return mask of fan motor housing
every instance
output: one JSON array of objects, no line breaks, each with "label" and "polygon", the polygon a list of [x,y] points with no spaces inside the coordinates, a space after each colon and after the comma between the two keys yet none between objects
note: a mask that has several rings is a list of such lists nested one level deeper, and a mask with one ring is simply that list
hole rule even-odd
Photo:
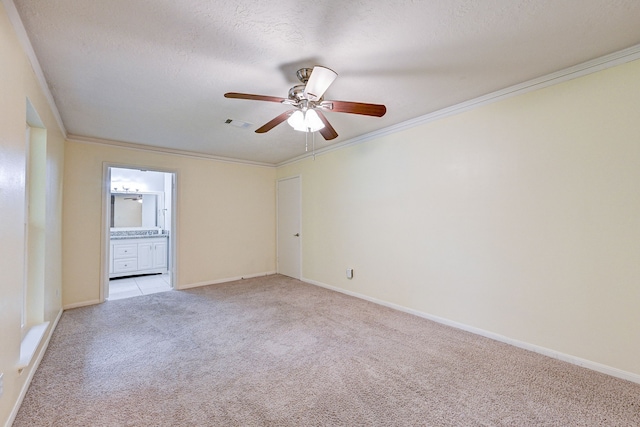
[{"label": "fan motor housing", "polygon": [[296,75],[300,81],[305,85],[308,81],[310,77],[313,70],[313,68],[300,68],[296,73]]},{"label": "fan motor housing", "polygon": [[289,90],[288,97],[288,98],[297,102],[299,102],[307,98],[305,97],[304,92],[305,86],[306,85],[302,84],[301,85],[297,85],[293,87]]}]

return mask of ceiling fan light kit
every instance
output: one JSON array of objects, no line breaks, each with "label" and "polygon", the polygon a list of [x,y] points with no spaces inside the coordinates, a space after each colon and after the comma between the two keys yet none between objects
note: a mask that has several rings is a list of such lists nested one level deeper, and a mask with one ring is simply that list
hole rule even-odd
[{"label": "ceiling fan light kit", "polygon": [[291,125],[294,130],[306,132],[315,132],[325,127],[324,123],[322,121],[315,110],[311,109],[304,112],[301,110],[294,111],[287,121],[289,125]]},{"label": "ceiling fan light kit", "polygon": [[284,112],[256,130],[255,133],[263,133],[267,132],[286,120],[293,129],[309,133],[319,131],[325,140],[335,139],[338,135],[321,110],[337,112],[382,117],[386,112],[385,105],[342,101],[324,101],[323,95],[337,77],[337,73],[328,68],[316,65],[313,69],[307,68],[299,69],[296,74],[302,84],[294,86],[289,90],[287,98],[231,92],[224,94],[226,98],[242,99],[273,102],[277,102],[295,107],[295,109]]}]

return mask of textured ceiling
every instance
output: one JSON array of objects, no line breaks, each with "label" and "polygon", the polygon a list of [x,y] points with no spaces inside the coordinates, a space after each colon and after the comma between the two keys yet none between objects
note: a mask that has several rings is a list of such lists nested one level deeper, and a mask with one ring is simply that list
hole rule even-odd
[{"label": "textured ceiling", "polygon": [[[388,113],[381,118],[329,112],[325,114],[340,136],[330,143],[338,143],[401,122],[640,43],[640,0],[370,0],[265,1],[261,0],[216,1],[212,0],[14,0],[69,135],[157,146],[264,163],[275,164],[304,154],[304,135],[283,123],[264,135],[253,131],[288,108],[277,103],[227,99],[222,94],[231,91],[285,97],[290,87],[298,83],[294,72],[302,66],[325,65],[340,74],[324,98],[385,104]],[[248,130],[225,124],[228,118],[252,123]],[[316,148],[329,145],[317,134]]]}]

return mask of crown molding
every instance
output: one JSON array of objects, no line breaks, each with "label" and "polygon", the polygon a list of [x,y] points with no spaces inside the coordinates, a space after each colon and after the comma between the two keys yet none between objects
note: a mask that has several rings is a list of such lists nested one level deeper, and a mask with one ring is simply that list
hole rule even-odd
[{"label": "crown molding", "polygon": [[14,0],[1,0],[19,41],[22,46],[24,52],[28,58],[37,80],[55,119],[64,137],[67,138],[67,132],[56,104],[36,55],[18,12],[13,1]]},{"label": "crown molding", "polygon": [[508,98],[551,86],[636,60],[640,59],[640,44],[634,46],[552,73],[481,96],[431,113],[409,120],[329,146],[312,153],[301,155],[277,164],[277,168],[283,166],[300,161],[309,157],[316,156],[356,145],[391,134],[399,132],[443,118],[471,110]]},{"label": "crown molding", "polygon": [[217,161],[221,162],[263,167],[272,168],[276,168],[275,164],[231,158],[206,154],[197,152],[160,147],[141,144],[118,141],[87,137],[70,134],[66,137],[67,141],[80,143],[102,145],[113,147],[117,147],[132,150],[150,152],[161,154],[165,154],[183,157]]},{"label": "crown molding", "polygon": [[18,38],[31,64],[33,70],[57,123],[66,139],[71,141],[116,146],[124,148],[154,152],[240,164],[268,167],[280,167],[303,160],[309,157],[325,154],[405,130],[470,110],[514,96],[520,95],[564,82],[629,62],[640,59],[640,44],[534,79],[518,84],[418,117],[323,148],[311,153],[307,153],[276,164],[228,158],[183,150],[171,149],[138,144],[92,138],[68,134],[35,53],[13,0],[1,0]]}]

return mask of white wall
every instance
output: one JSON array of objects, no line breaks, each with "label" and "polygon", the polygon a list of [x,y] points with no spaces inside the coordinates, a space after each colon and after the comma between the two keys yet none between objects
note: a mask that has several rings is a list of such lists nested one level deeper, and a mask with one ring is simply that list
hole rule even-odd
[{"label": "white wall", "polygon": [[98,302],[100,297],[100,266],[101,262],[103,163],[172,171],[177,174],[177,229],[171,232],[177,243],[177,289],[207,284],[234,278],[275,272],[275,168],[230,163],[200,158],[173,155],[97,144],[67,141],[65,155],[65,173],[63,261],[64,273],[63,303],[65,307]]},{"label": "white wall", "polygon": [[26,112],[26,98],[30,100],[46,129],[46,173],[44,230],[44,250],[40,252],[45,258],[38,264],[44,267],[44,282],[37,305],[39,310],[43,310],[41,319],[53,323],[61,310],[61,257],[62,175],[64,151],[63,135],[35,77],[28,59],[22,49],[5,9],[5,5],[0,5],[0,201],[1,216],[0,231],[0,372],[4,374],[4,393],[0,400],[0,425],[5,425],[18,401],[30,375],[34,372],[35,361],[20,374],[17,369],[22,338],[21,329],[22,287],[24,282],[25,212]]},{"label": "white wall", "polygon": [[[640,115],[640,60],[505,100],[367,142],[278,168],[278,178],[301,174],[303,178],[303,278],[373,298],[638,375],[640,371]],[[354,280],[344,278],[347,266],[355,269]]]}]

